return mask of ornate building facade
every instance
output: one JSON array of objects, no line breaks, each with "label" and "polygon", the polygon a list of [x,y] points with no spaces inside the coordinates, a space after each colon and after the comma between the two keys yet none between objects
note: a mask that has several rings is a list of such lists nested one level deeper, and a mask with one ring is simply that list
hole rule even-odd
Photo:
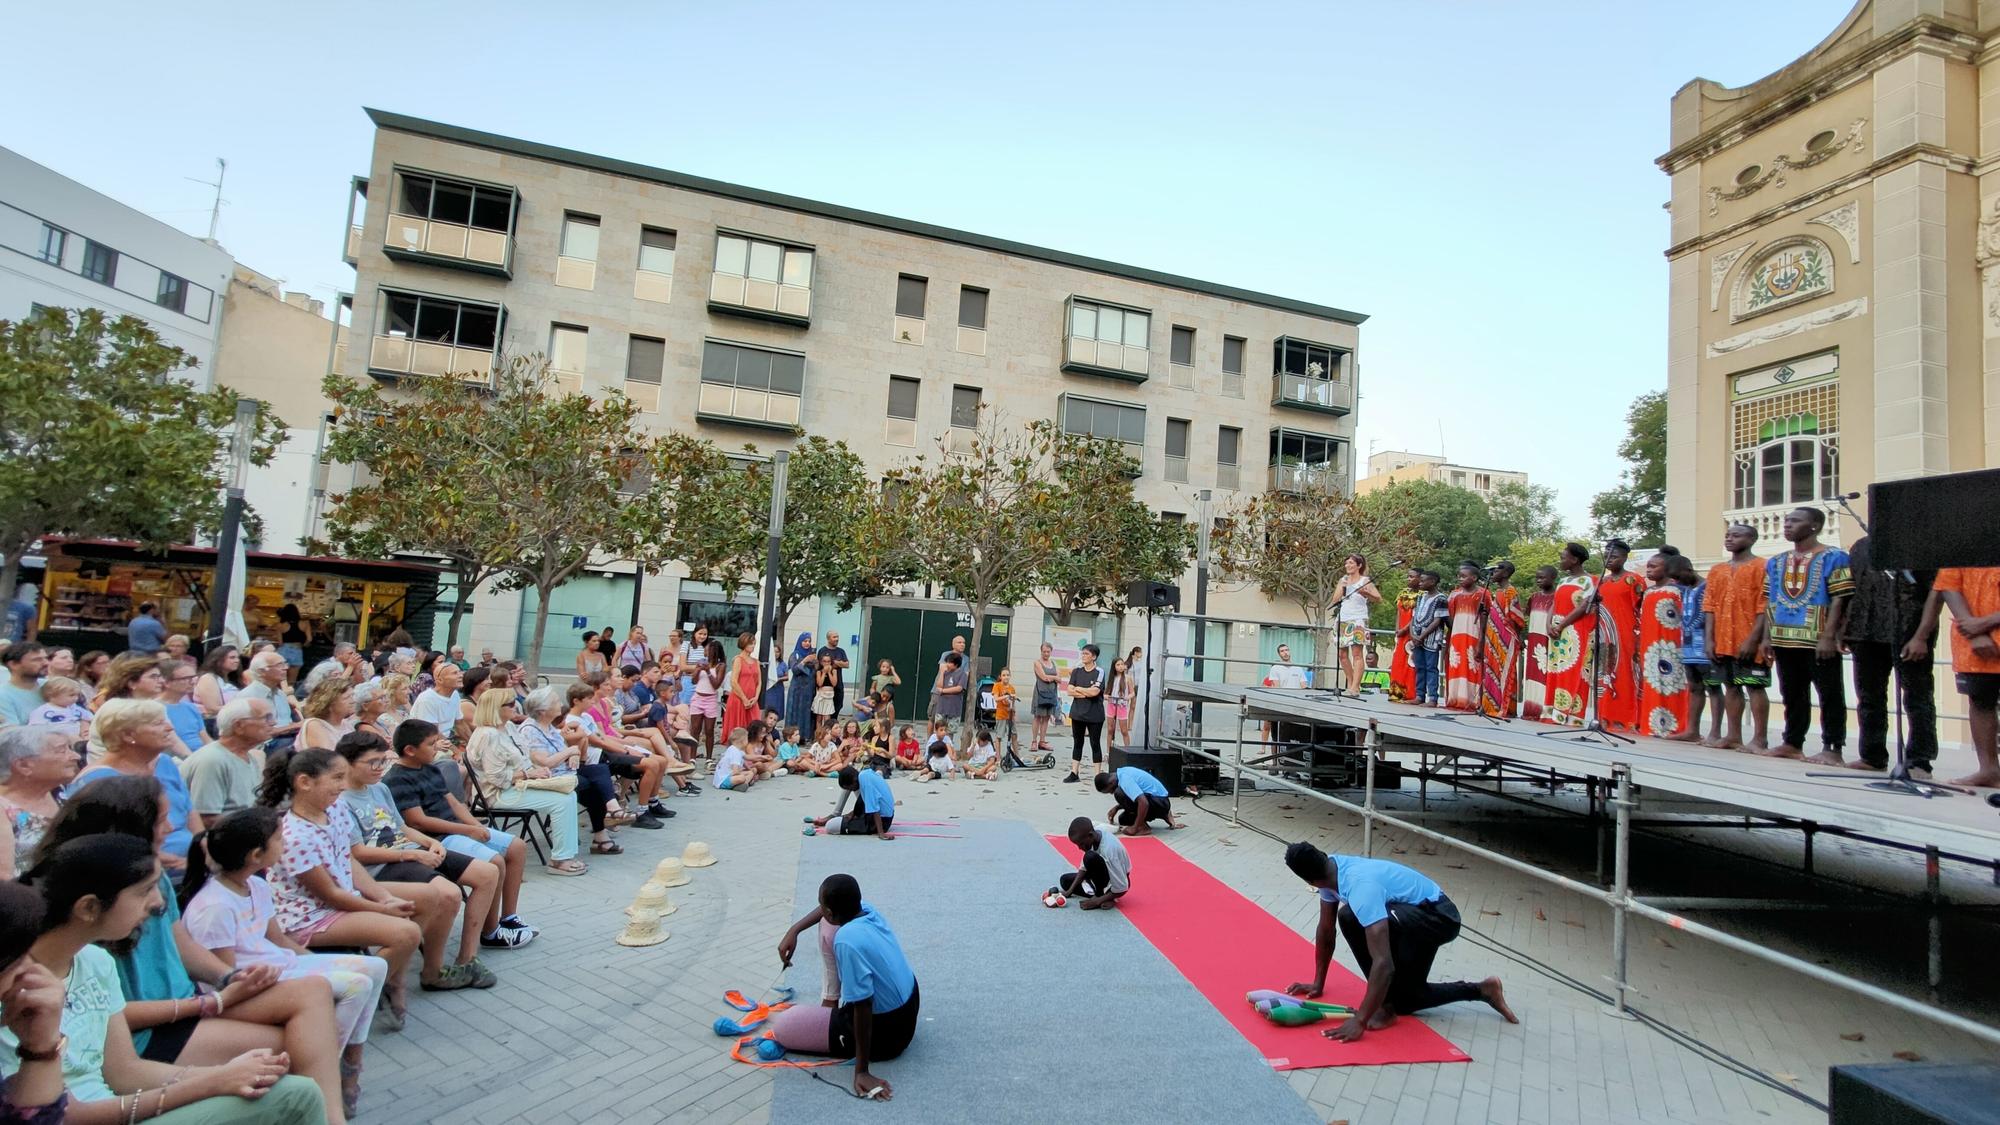
[{"label": "ornate building facade", "polygon": [[1872,483],[2000,465],[2000,4],[1990,0],[1861,0],[1817,47],[1760,81],[1735,89],[1697,78],[1671,100],[1671,149],[1657,161],[1670,179],[1667,539],[1702,559],[1719,557],[1724,523],[1746,521],[1774,540],[1784,512],[1803,503],[1830,509],[1829,539],[1850,543],[1862,533],[1830,501]]}]

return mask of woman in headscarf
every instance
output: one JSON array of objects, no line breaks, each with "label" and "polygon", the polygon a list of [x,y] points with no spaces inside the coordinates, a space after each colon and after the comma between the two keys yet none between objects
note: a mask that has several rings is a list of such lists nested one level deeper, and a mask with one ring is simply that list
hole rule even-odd
[{"label": "woman in headscarf", "polygon": [[786,728],[795,727],[806,732],[813,730],[811,706],[815,686],[811,663],[814,658],[813,633],[803,632],[797,636],[794,648],[786,659],[785,665],[788,676],[783,721]]}]

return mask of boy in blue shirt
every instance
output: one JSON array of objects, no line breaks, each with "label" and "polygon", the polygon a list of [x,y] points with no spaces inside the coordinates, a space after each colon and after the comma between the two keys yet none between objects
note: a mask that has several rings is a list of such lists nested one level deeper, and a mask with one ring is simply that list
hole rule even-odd
[{"label": "boy in blue shirt", "polygon": [[1099,772],[1092,781],[1099,793],[1112,793],[1117,804],[1107,812],[1107,818],[1116,825],[1118,834],[1132,836],[1147,835],[1151,831],[1149,822],[1156,819],[1164,821],[1169,830],[1185,827],[1174,818],[1166,788],[1157,778],[1139,767],[1127,766],[1118,768],[1114,773]]},{"label": "boy in blue shirt", "polygon": [[858,793],[857,809],[853,814],[843,815],[837,810],[835,815],[813,819],[813,828],[832,834],[873,835],[885,840],[894,839],[892,830],[895,802],[887,781],[877,769],[844,766],[836,774],[837,784],[844,793],[839,809],[845,809],[846,793]]},{"label": "boy in blue shirt", "polygon": [[1457,908],[1434,881],[1412,868],[1385,860],[1343,855],[1330,856],[1304,841],[1292,844],[1285,852],[1286,866],[1319,892],[1320,914],[1315,940],[1314,976],[1310,982],[1293,983],[1286,992],[1308,998],[1321,996],[1337,936],[1344,936],[1368,986],[1354,1016],[1322,1034],[1329,1038],[1352,1043],[1368,1031],[1386,1029],[1400,1016],[1451,1002],[1482,1000],[1513,1024],[1519,1022],[1506,1003],[1501,981],[1495,976],[1479,982],[1430,983],[1427,979],[1439,947],[1455,939],[1462,925]]},{"label": "boy in blue shirt", "polygon": [[862,900],[858,882],[849,874],[834,874],[822,881],[817,908],[795,922],[777,946],[782,965],[789,968],[801,932],[827,924],[835,928],[831,943],[831,961],[838,978],[837,1005],[803,1006],[787,1009],[772,1022],[772,1036],[788,1051],[854,1060],[853,1091],[860,1098],[890,1100],[891,1084],[869,1072],[872,1063],[896,1058],[909,1046],[919,1021],[920,993],[918,982],[893,930],[873,906]]}]

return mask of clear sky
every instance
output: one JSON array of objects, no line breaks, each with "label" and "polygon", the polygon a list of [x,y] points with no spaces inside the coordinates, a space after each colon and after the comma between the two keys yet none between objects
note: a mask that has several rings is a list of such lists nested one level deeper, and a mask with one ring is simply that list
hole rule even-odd
[{"label": "clear sky", "polygon": [[1375,449],[1443,450],[1456,462],[1525,471],[1558,489],[1561,510],[1582,531],[1590,494],[1613,483],[1624,408],[1636,393],[1664,385],[1666,180],[1651,161],[1666,149],[1669,97],[1696,75],[1739,85],[1786,65],[1834,29],[1851,0],[1708,0],[1215,3],[550,3],[134,3],[130,1],[12,4],[0,144],[197,235],[205,231],[216,155],[230,161],[219,239],[245,264],[325,298],[353,283],[339,257],[348,177],[366,170],[372,137],[364,105],[1368,312],[1362,331],[1358,458]]}]

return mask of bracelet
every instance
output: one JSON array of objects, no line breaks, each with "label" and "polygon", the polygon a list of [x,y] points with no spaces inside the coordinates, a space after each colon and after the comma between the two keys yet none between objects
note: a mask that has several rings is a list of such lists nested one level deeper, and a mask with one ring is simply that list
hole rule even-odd
[{"label": "bracelet", "polygon": [[226,1006],[226,1002],[220,992],[212,994],[215,1002],[215,1010],[214,1015],[219,1016],[222,1014]]},{"label": "bracelet", "polygon": [[217,991],[226,988],[243,970],[240,968],[233,968],[219,980],[216,986]]},{"label": "bracelet", "polygon": [[197,998],[197,1014],[199,1018],[207,1018],[221,1015],[223,1002],[219,993],[210,993]]}]

